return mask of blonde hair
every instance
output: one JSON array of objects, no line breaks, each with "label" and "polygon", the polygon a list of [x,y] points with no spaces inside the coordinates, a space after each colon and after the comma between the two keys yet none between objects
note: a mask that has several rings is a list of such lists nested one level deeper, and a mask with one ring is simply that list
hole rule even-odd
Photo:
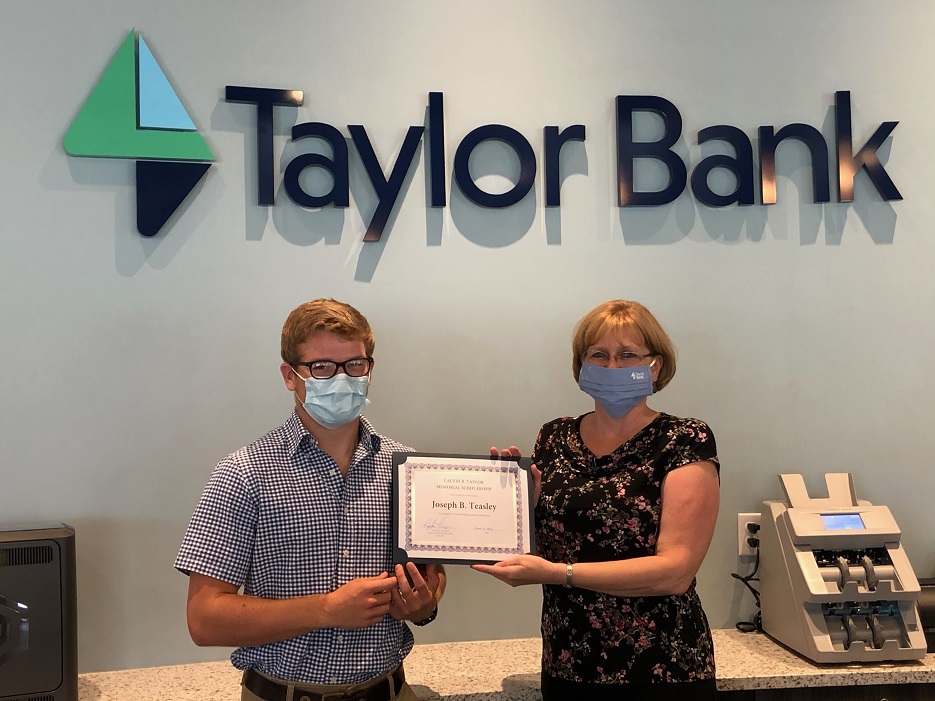
[{"label": "blonde hair", "polygon": [[650,353],[661,358],[662,364],[654,386],[655,392],[663,389],[676,374],[676,353],[672,341],[660,324],[647,308],[638,302],[625,300],[610,300],[597,306],[582,318],[576,325],[573,336],[573,375],[577,383],[583,357],[588,348],[606,334],[619,334],[624,331],[630,332],[647,347]]},{"label": "blonde hair", "polygon": [[291,364],[299,362],[299,347],[315,334],[322,331],[333,333],[347,340],[361,340],[364,344],[367,356],[372,356],[375,345],[373,333],[367,320],[358,310],[347,304],[331,299],[320,298],[301,304],[289,314],[282,328],[281,341],[281,356],[284,362]]}]

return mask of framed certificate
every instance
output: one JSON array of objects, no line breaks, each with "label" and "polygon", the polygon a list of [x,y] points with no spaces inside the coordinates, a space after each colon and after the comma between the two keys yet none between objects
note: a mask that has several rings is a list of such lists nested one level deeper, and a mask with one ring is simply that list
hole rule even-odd
[{"label": "framed certificate", "polygon": [[437,562],[461,564],[494,563],[511,556],[532,552],[534,548],[533,524],[531,520],[533,492],[529,459],[426,453],[393,453],[393,520],[394,558],[396,562]]}]

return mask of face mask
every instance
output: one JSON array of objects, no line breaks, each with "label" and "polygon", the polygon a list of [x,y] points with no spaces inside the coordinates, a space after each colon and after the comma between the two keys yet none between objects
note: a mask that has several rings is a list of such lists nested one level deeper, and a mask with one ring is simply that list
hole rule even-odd
[{"label": "face mask", "polygon": [[370,403],[366,396],[369,383],[369,376],[351,377],[342,372],[331,378],[325,379],[305,378],[305,400],[302,406],[312,419],[326,428],[335,429],[351,421],[360,415],[364,407]]},{"label": "face mask", "polygon": [[653,394],[653,383],[651,369],[655,359],[651,364],[625,368],[620,367],[610,368],[586,364],[582,364],[579,374],[579,388],[593,398],[613,418],[620,418],[637,406],[644,398]]}]

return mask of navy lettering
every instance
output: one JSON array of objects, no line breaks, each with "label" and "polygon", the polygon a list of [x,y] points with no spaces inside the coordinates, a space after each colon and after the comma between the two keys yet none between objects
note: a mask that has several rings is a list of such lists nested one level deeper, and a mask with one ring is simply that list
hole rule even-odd
[{"label": "navy lettering", "polygon": [[424,129],[421,125],[410,127],[388,180],[384,178],[383,170],[375,153],[365,129],[362,125],[347,125],[378,198],[378,203],[364,237],[364,241],[379,241],[401,190],[404,181],[418,148]]},{"label": "navy lettering", "polygon": [[[286,192],[295,203],[303,207],[318,208],[332,203],[338,207],[349,207],[348,147],[343,135],[332,125],[319,122],[312,122],[295,125],[292,130],[292,137],[294,141],[305,138],[316,137],[328,142],[331,146],[333,158],[317,153],[302,154],[294,158],[286,168],[283,181]],[[305,192],[300,185],[299,178],[302,171],[309,167],[317,167],[327,170],[331,175],[333,182],[331,190],[324,195],[314,196]]]},{"label": "navy lettering", "polygon": [[[700,161],[692,172],[691,183],[692,192],[699,201],[711,207],[721,207],[733,204],[746,205],[754,205],[753,149],[750,141],[746,134],[736,127],[725,125],[717,125],[701,130],[698,135],[698,143],[702,144],[713,140],[722,140],[732,145],[736,157],[721,154],[709,156]],[[725,195],[719,195],[712,191],[708,184],[708,174],[716,168],[723,168],[733,173],[737,183],[734,191]]]},{"label": "navy lettering", "polygon": [[852,155],[852,139],[850,95],[849,91],[836,91],[835,96],[835,118],[837,143],[839,201],[844,202],[853,202],[853,180],[861,166],[866,170],[872,182],[884,200],[902,200],[902,196],[880,162],[876,152],[899,122],[883,122],[857,154]]},{"label": "navy lettering", "polygon": [[445,143],[444,117],[443,102],[443,92],[430,92],[429,97],[428,115],[429,131],[429,147],[430,159],[429,163],[431,203],[431,207],[446,207]]},{"label": "navy lettering", "polygon": [[[292,202],[306,208],[350,206],[349,168],[351,140],[377,197],[375,209],[366,227],[364,242],[380,241],[402,196],[407,178],[425,135],[426,197],[433,208],[447,206],[446,136],[443,92],[429,92],[422,126],[410,126],[387,176],[363,125],[348,125],[350,140],[333,125],[318,121],[296,124],[291,131],[292,141],[316,138],[330,145],[330,153],[300,153],[285,165],[282,185]],[[780,143],[791,138],[804,144],[809,151],[814,203],[826,203],[831,201],[830,144],[816,127],[793,122],[777,130],[771,125],[759,126],[755,155],[753,140],[738,127],[722,124],[703,128],[697,134],[699,146],[718,140],[731,147],[701,158],[691,171],[690,192],[701,205],[716,207],[755,205],[758,174],[761,204],[772,205],[777,200],[776,153]],[[683,118],[675,104],[656,95],[617,95],[615,101],[616,175],[619,207],[665,205],[677,199],[687,187],[689,163],[673,150],[682,138]],[[537,161],[533,147],[520,131],[501,124],[485,124],[469,132],[456,147],[452,176],[467,200],[484,207],[505,208],[523,201],[535,184]],[[903,199],[881,162],[878,153],[899,122],[882,122],[860,149],[853,152],[850,92],[836,91],[834,107],[839,202],[853,202],[855,175],[863,168],[884,201]],[[257,200],[262,207],[275,204],[274,107],[303,105],[302,91],[226,85],[225,101],[256,105]],[[506,192],[495,194],[484,191],[476,183],[470,169],[472,155],[479,145],[488,140],[500,141],[512,150],[519,162],[519,178]],[[571,141],[585,142],[586,128],[583,124],[543,127],[544,197],[545,207],[561,206],[562,148]],[[669,180],[661,189],[636,191],[635,171],[640,159],[665,165]],[[147,200],[139,200],[138,228],[145,235],[157,232],[164,222],[154,216],[163,212]],[[663,135],[653,142],[635,140],[635,119],[641,112],[660,121]],[[309,168],[322,168],[332,179],[328,192],[308,193],[302,186],[302,174]],[[736,184],[730,192],[715,192],[711,186],[712,172],[718,169],[731,173]],[[159,167],[138,168],[138,181],[146,184]]]},{"label": "navy lettering", "polygon": [[[529,143],[521,133],[507,126],[496,124],[489,124],[474,129],[462,140],[456,152],[454,166],[455,181],[467,198],[479,205],[491,208],[502,208],[510,206],[522,200],[533,186],[537,167],[534,151]],[[510,190],[500,194],[490,194],[480,189],[474,181],[469,168],[470,155],[481,142],[492,139],[501,141],[509,145],[518,156],[520,163],[520,175],[517,182]]]},{"label": "navy lettering", "polygon": [[819,131],[814,127],[804,124],[795,123],[784,126],[775,134],[772,126],[759,126],[759,149],[761,192],[761,201],[763,205],[776,204],[775,154],[778,144],[786,138],[798,139],[808,147],[811,157],[814,203],[826,203],[830,201],[829,169],[827,144]]},{"label": "navy lettering", "polygon": [[256,104],[257,124],[256,140],[257,150],[257,188],[259,205],[274,205],[273,150],[273,107],[278,105],[287,106],[302,106],[304,97],[302,91],[236,86],[227,86],[225,98],[227,102]]},{"label": "navy lettering", "polygon": [[545,176],[546,206],[559,206],[561,185],[560,172],[560,153],[563,145],[570,140],[585,141],[585,126],[580,124],[571,126],[560,132],[558,126],[546,126],[544,130],[545,158]]},{"label": "navy lettering", "polygon": [[[687,179],[686,167],[679,156],[669,148],[680,139],[682,128],[681,115],[673,103],[658,96],[621,96],[616,97],[616,113],[618,200],[618,206],[661,205],[674,201],[684,190]],[[634,188],[634,161],[638,158],[647,158],[659,160],[668,168],[670,179],[669,184],[659,192],[636,192]],[[663,119],[665,127],[663,138],[654,142],[634,142],[633,137],[633,113],[639,111],[653,112]]]}]

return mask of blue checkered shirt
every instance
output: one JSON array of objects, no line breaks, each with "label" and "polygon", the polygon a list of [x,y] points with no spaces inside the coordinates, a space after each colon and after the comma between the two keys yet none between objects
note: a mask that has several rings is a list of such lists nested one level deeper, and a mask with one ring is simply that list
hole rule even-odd
[{"label": "blue checkered shirt", "polygon": [[[332,458],[318,447],[317,442],[303,427],[295,411],[283,425],[222,460],[215,469],[193,514],[174,566],[187,575],[192,571],[243,587],[246,595],[274,599],[331,592],[353,579],[392,571],[391,476],[392,452],[412,450],[375,432],[369,422],[361,416],[358,445],[345,480]],[[230,659],[237,669],[255,668],[265,674],[287,680],[321,684],[353,684],[371,679],[397,667],[412,648],[414,638],[408,626],[388,615],[379,623],[360,630],[320,629],[276,643],[236,649]]]}]

